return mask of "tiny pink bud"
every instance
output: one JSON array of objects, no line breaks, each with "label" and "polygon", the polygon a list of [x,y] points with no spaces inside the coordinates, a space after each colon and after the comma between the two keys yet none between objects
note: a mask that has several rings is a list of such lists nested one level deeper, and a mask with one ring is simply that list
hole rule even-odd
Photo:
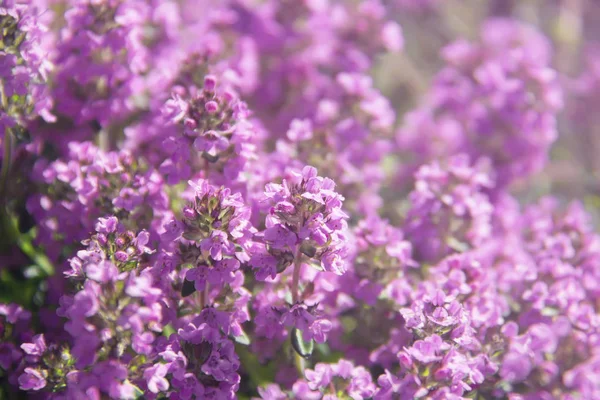
[{"label": "tiny pink bud", "polygon": [[217,112],[218,112],[219,108],[218,104],[214,101],[208,101],[205,105],[205,109],[208,113],[213,114]]},{"label": "tiny pink bud", "polygon": [[204,90],[210,92],[214,92],[216,85],[217,81],[215,76],[211,75],[207,75],[204,79]]}]

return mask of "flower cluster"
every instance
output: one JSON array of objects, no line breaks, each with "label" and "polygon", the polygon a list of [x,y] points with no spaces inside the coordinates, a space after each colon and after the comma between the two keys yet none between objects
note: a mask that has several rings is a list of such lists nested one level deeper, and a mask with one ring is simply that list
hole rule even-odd
[{"label": "flower cluster", "polygon": [[[168,181],[173,184],[191,177],[192,171],[217,172],[221,175],[224,182],[235,180],[244,168],[246,160],[252,157],[254,147],[250,140],[253,134],[251,122],[247,121],[248,113],[246,104],[238,99],[234,91],[217,88],[216,77],[209,75],[204,78],[204,84],[201,90],[196,90],[194,86],[188,89],[183,88],[165,103],[164,112],[167,119],[178,126],[177,133],[167,137],[162,144],[168,153],[160,166],[161,172],[168,177]],[[212,177],[218,181],[220,177]],[[167,131],[171,128],[167,125]]]},{"label": "flower cluster", "polygon": [[[42,9],[31,2],[16,2],[10,1],[0,6],[0,61],[2,65],[0,72],[0,127],[2,131],[10,129],[23,129],[30,121],[38,116],[49,122],[53,122],[56,118],[51,112],[52,100],[48,93],[46,83],[52,64],[46,60],[47,52],[42,43],[44,33],[47,28],[43,21],[38,17]],[[25,132],[16,132],[21,137]]]},{"label": "flower cluster", "polygon": [[472,166],[468,157],[460,154],[449,159],[445,167],[436,162],[422,166],[415,174],[415,188],[410,194],[411,204],[406,217],[406,233],[415,245],[421,259],[429,261],[436,261],[453,250],[460,251],[464,248],[469,248],[479,246],[492,235],[491,219],[493,208],[484,190],[492,188],[492,182],[484,171],[482,163]]},{"label": "flower cluster", "polygon": [[594,304],[597,299],[598,275],[597,260],[600,255],[598,247],[599,238],[591,228],[586,214],[579,203],[572,203],[565,209],[559,208],[554,200],[546,198],[525,210],[523,217],[522,242],[531,259],[524,272],[528,275],[505,292],[515,302],[514,306],[519,313],[518,324],[510,322],[506,325],[504,335],[507,348],[499,375],[514,386],[522,382],[531,382],[534,388],[529,395],[538,397],[549,396],[554,387],[560,387],[560,391],[566,393],[577,393],[586,398],[593,398],[600,393],[598,385],[579,372],[595,363],[598,313]]},{"label": "flower cluster", "polygon": [[[512,1],[375,0],[5,0],[0,7],[0,385],[0,398],[69,399],[232,399],[358,400],[427,399],[594,400],[600,398],[600,240],[597,230],[597,166],[593,159],[596,94],[600,81],[595,50],[584,57],[569,57],[579,49],[595,49],[591,43],[577,42],[597,31],[594,11],[580,16],[584,2],[533,2],[524,8]],[[540,17],[540,29],[510,16]],[[582,171],[568,169],[583,146]],[[566,33],[564,23],[587,25],[576,35]],[[547,38],[543,32],[549,25],[557,28]]]},{"label": "flower cluster", "polygon": [[399,130],[397,137],[399,147],[404,150],[416,152],[420,163],[429,159],[447,156],[457,152],[465,152],[475,159],[485,157],[490,159],[496,172],[497,186],[501,187],[519,178],[540,171],[546,160],[549,147],[557,138],[556,115],[562,106],[562,95],[556,72],[549,67],[551,51],[547,40],[531,27],[510,20],[492,19],[482,27],[480,44],[460,40],[444,48],[443,55],[447,65],[437,76],[426,105],[408,114],[406,126]]},{"label": "flower cluster", "polygon": [[234,349],[233,342],[224,337],[220,329],[227,327],[227,323],[223,321],[223,315],[210,309],[206,309],[186,326],[173,335],[164,343],[157,345],[162,362],[145,371],[145,377],[148,381],[148,390],[153,393],[165,392],[170,388],[175,394],[174,398],[222,398],[233,399],[240,382],[240,377],[237,371],[240,363]]},{"label": "flower cluster", "polygon": [[19,348],[22,344],[30,341],[33,335],[30,329],[31,313],[15,303],[11,304],[0,304],[0,336],[2,340],[0,343],[0,369],[8,373],[7,377],[12,386],[17,384],[19,375],[17,369],[21,362],[25,356]]},{"label": "flower cluster", "polygon": [[[371,216],[359,222],[354,230],[356,251],[356,257],[354,261],[354,273],[361,282],[377,283],[377,288],[373,288],[375,297],[379,296],[383,290],[395,281],[408,279],[407,274],[418,265],[412,258],[412,244],[404,238],[402,231],[376,216]],[[366,291],[360,290],[354,295],[358,297]]]},{"label": "flower cluster", "polygon": [[63,294],[57,312],[58,316],[65,318],[64,338],[56,338],[55,342],[47,343],[43,334],[37,335],[21,345],[24,355],[20,367],[22,372],[18,380],[21,390],[59,392],[61,398],[75,398],[79,396],[99,396],[102,392],[113,398],[131,398],[138,389],[133,382],[141,378],[140,373],[148,364],[154,351],[153,343],[164,328],[163,317],[165,305],[161,300],[161,291],[153,286],[153,280],[147,269],[142,271],[144,259],[151,251],[146,245],[148,241],[148,232],[134,233],[125,229],[115,216],[97,221],[95,234],[89,241],[87,249],[80,251],[70,262],[72,269],[65,274],[71,279],[72,294]]},{"label": "flower cluster", "polygon": [[233,282],[235,278],[235,272],[240,269],[241,262],[245,263],[250,259],[247,250],[254,229],[249,222],[250,210],[245,206],[240,193],[232,194],[230,189],[211,186],[206,180],[196,183],[190,182],[194,191],[194,197],[191,203],[183,209],[183,220],[180,225],[176,222],[171,223],[171,228],[165,234],[166,239],[175,236],[175,239],[181,237],[179,252],[183,266],[190,266],[186,273],[186,280],[194,283],[195,290],[203,291],[208,284],[219,286]]},{"label": "flower cluster", "polygon": [[85,239],[93,228],[98,218],[114,215],[127,227],[138,229],[149,229],[152,234],[161,230],[163,222],[170,218],[169,202],[163,183],[163,178],[159,173],[133,157],[131,153],[125,150],[117,152],[103,152],[89,142],[72,142],[69,146],[69,157],[48,163],[45,159],[40,159],[33,171],[33,176],[45,189],[28,200],[28,209],[36,220],[40,230],[37,238],[40,244],[46,247],[53,259],[61,256],[61,246],[69,246]]},{"label": "flower cluster", "polygon": [[[315,111],[302,119],[293,119],[286,133],[287,138],[278,140],[272,158],[273,165],[280,168],[279,175],[283,175],[285,170],[294,165],[313,165],[322,173],[333,178],[339,185],[338,190],[348,199],[354,199],[345,204],[348,209],[358,208],[365,211],[379,206],[381,202],[378,194],[384,177],[379,166],[381,162],[392,150],[393,125],[395,121],[395,114],[388,101],[380,92],[373,87],[372,79],[368,76],[360,73],[340,73],[335,77],[335,81],[323,90],[323,98],[318,101]],[[362,151],[366,146],[372,149],[368,152]]]},{"label": "flower cluster", "polygon": [[273,399],[277,400],[292,399],[324,399],[331,400],[339,398],[337,394],[342,393],[350,398],[359,400],[371,398],[375,392],[376,388],[372,380],[370,373],[362,366],[355,367],[352,362],[342,359],[334,364],[318,363],[313,370],[306,370],[305,373],[306,380],[300,380],[295,383],[289,393],[284,392],[278,385],[274,384],[268,386],[264,388],[259,388],[260,399]]},{"label": "flower cluster", "polygon": [[[267,184],[263,198],[270,208],[265,223],[266,228],[261,234],[266,253],[258,253],[251,262],[256,271],[257,277],[264,278],[268,276],[274,278],[277,272],[296,262],[301,262],[303,256],[322,270],[342,274],[345,270],[343,259],[346,250],[344,241],[347,216],[341,208],[344,197],[335,192],[335,184],[331,179],[318,176],[315,168],[308,166],[300,172],[292,171],[290,177],[281,184]],[[278,263],[278,260],[283,260],[285,264]]]},{"label": "flower cluster", "polygon": [[360,0],[356,6],[343,1],[317,1],[271,0],[259,7],[252,8],[242,2],[235,7],[236,17],[245,22],[239,24],[239,33],[256,41],[259,51],[259,83],[251,94],[249,102],[258,116],[270,115],[262,121],[277,137],[283,135],[293,119],[302,118],[316,110],[323,94],[329,91],[339,73],[363,73],[373,66],[373,57],[386,51],[397,52],[403,47],[402,30],[396,22],[387,20],[386,9],[381,0]]}]

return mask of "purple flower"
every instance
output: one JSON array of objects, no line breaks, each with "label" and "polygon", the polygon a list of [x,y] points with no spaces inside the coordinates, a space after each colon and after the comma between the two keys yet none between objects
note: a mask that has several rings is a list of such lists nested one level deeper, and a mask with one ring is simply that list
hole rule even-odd
[{"label": "purple flower", "polygon": [[314,370],[307,370],[305,373],[308,383],[309,387],[313,390],[321,388],[327,387],[331,381],[334,375],[331,365],[321,363],[316,365]]},{"label": "purple flower", "polygon": [[132,346],[133,350],[139,354],[150,354],[153,349],[152,344],[154,340],[154,335],[150,332],[146,332],[134,335],[132,342]]},{"label": "purple flower", "polygon": [[43,389],[47,384],[45,377],[42,372],[32,368],[25,368],[24,372],[19,378],[19,386],[21,390],[32,390],[37,391]]},{"label": "purple flower", "polygon": [[266,229],[264,233],[264,238],[271,246],[275,248],[284,250],[289,249],[293,249],[297,243],[298,239],[295,233],[289,230],[284,226],[280,224],[275,225]]},{"label": "purple flower", "polygon": [[281,389],[278,384],[270,384],[266,386],[257,388],[261,399],[266,400],[285,400],[289,398]]},{"label": "purple flower", "polygon": [[[305,375],[308,387],[312,390],[318,390],[328,392],[333,388],[343,392],[354,399],[366,399],[374,395],[376,388],[368,371],[362,366],[355,367],[351,361],[341,359],[335,364],[330,364],[318,363],[313,370],[309,369],[305,370]],[[306,398],[301,396],[297,383],[294,387],[294,393],[301,398]]]},{"label": "purple flower", "polygon": [[116,217],[112,216],[105,218],[99,218],[95,228],[97,232],[102,233],[109,234],[115,232],[117,228],[118,221]]},{"label": "purple flower", "polygon": [[296,304],[288,310],[284,311],[281,317],[281,323],[287,326],[292,326],[304,332],[308,330],[309,326],[311,326],[315,320],[315,318],[309,311],[307,306],[303,304]]},{"label": "purple flower", "polygon": [[128,211],[132,211],[143,202],[143,197],[130,188],[123,188],[120,192],[118,197],[113,200],[113,205],[116,207],[122,208]]},{"label": "purple flower", "polygon": [[441,52],[448,65],[436,75],[434,86],[424,106],[414,112],[413,117],[419,118],[420,122],[399,131],[397,140],[405,150],[417,152],[422,163],[463,152],[468,154],[474,159],[484,157],[490,160],[496,173],[496,187],[501,188],[515,180],[540,170],[546,162],[550,145],[557,139],[556,115],[562,107],[562,95],[556,71],[550,68],[550,47],[547,39],[531,27],[515,20],[492,18],[482,25],[480,41],[472,43],[461,39],[445,47]]},{"label": "purple flower", "polygon": [[462,154],[451,158],[445,168],[437,162],[421,167],[416,174],[415,188],[410,195],[412,205],[408,213],[406,227],[407,235],[411,236],[421,256],[426,260],[435,260],[454,251],[463,251],[471,247],[482,245],[491,235],[491,217],[493,209],[484,190],[491,187],[491,181],[483,171],[481,163],[471,167],[469,159]]},{"label": "purple flower", "polygon": [[[148,398],[233,400],[256,390],[261,398],[308,400],[507,398],[511,400],[600,399],[600,237],[582,202],[561,206],[562,190],[580,194],[577,168],[563,168],[561,153],[577,150],[569,161],[596,176],[595,104],[600,81],[597,52],[585,41],[594,31],[594,9],[559,6],[560,16],[577,16],[585,24],[576,46],[562,46],[555,56],[552,43],[532,27],[512,19],[489,18],[473,40],[457,39],[441,49],[442,64],[423,99],[413,98],[430,71],[418,63],[440,50],[441,42],[418,34],[446,20],[441,0],[285,0],[209,2],[167,1],[67,1],[46,11],[30,1],[7,0],[0,7],[1,152],[4,205],[13,228],[0,257],[2,287],[16,283],[0,297],[25,302],[32,312],[14,304],[0,304],[0,364],[3,392],[29,391],[33,397],[64,399]],[[385,79],[375,62],[381,53],[401,51],[405,41],[420,54],[398,64],[409,79]],[[551,166],[532,186],[528,180],[548,162],[550,146],[556,141],[563,89],[567,108],[560,125],[568,140],[558,140]],[[516,2],[491,0],[489,15],[513,15]],[[557,194],[528,205],[526,201],[548,185]],[[555,15],[555,5],[535,4],[535,15]],[[573,78],[580,54],[588,58],[583,75]],[[402,28],[393,20],[419,17]],[[17,291],[36,292],[31,303]]]},{"label": "purple flower", "polygon": [[249,261],[249,263],[255,271],[256,279],[263,281],[269,277],[274,280],[278,272],[277,270],[278,262],[277,258],[267,252],[266,248],[262,246],[255,245],[253,248],[252,255]]},{"label": "purple flower", "polygon": [[310,337],[314,339],[318,343],[325,343],[327,339],[327,333],[332,330],[333,326],[331,322],[325,319],[317,319],[310,325],[308,333],[302,335],[306,338]]},{"label": "purple flower", "polygon": [[73,299],[74,301],[68,311],[69,315],[75,319],[83,316],[88,317],[95,315],[99,309],[98,294],[101,290],[98,285],[91,281],[87,281],[82,291],[78,292]]},{"label": "purple flower", "polygon": [[307,119],[303,120],[295,119],[290,123],[290,128],[287,133],[287,137],[293,142],[298,142],[308,140],[313,137],[312,126],[311,121]]},{"label": "purple flower", "polygon": [[528,355],[517,352],[510,352],[504,357],[500,371],[500,376],[510,382],[519,382],[524,380],[528,376],[531,371],[532,367],[530,359]]},{"label": "purple flower", "polygon": [[146,369],[144,372],[144,378],[147,382],[148,390],[153,393],[166,392],[169,388],[169,382],[165,377],[168,372],[168,364],[158,364]]},{"label": "purple flower", "polygon": [[218,261],[222,259],[223,250],[227,253],[231,253],[232,250],[226,233],[218,230],[213,230],[209,238],[205,239],[201,242],[200,247],[203,252],[208,252],[213,259]]},{"label": "purple flower", "polygon": [[448,346],[444,344],[439,336],[434,335],[423,340],[418,340],[409,348],[405,349],[406,353],[416,360],[421,363],[426,364],[441,360],[441,356],[439,355],[441,351],[446,350]]},{"label": "purple flower", "polygon": [[343,253],[340,251],[336,252],[334,251],[327,251],[322,257],[322,266],[325,271],[333,272],[337,275],[341,275],[345,273],[346,269],[346,263],[343,257]]},{"label": "purple flower", "polygon": [[[341,209],[343,197],[334,191],[335,185],[330,179],[318,176],[315,168],[308,166],[301,171],[293,171],[289,181],[285,179],[282,184],[269,184],[265,186],[264,200],[270,207],[270,214],[266,220],[266,228],[262,235],[266,250],[283,266],[289,265],[293,259],[288,260],[287,257],[293,256],[299,251],[305,256],[320,264],[322,269],[341,275],[346,270],[347,242],[345,234],[347,216]],[[255,262],[264,263],[265,257],[255,257]],[[255,266],[262,271],[264,267]],[[267,273],[272,276],[272,269]],[[260,272],[263,277],[267,272]]]},{"label": "purple flower", "polygon": [[33,337],[32,343],[25,343],[20,346],[27,355],[39,357],[43,355],[47,348],[43,333],[42,335],[37,335]]},{"label": "purple flower", "polygon": [[87,264],[85,268],[85,273],[88,278],[100,283],[106,283],[111,281],[115,281],[119,272],[117,267],[109,261],[102,261],[96,264],[94,263]]},{"label": "purple flower", "polygon": [[135,297],[144,298],[147,302],[151,303],[153,299],[159,298],[162,292],[159,288],[153,287],[153,278],[147,270],[138,276],[134,274],[130,274],[125,289],[125,293],[131,297]]}]

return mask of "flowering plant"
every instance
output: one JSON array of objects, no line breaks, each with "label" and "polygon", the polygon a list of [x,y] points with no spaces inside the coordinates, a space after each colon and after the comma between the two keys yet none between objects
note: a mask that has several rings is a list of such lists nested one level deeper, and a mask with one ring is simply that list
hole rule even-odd
[{"label": "flowering plant", "polygon": [[[492,0],[460,6],[449,0],[223,0],[4,0],[0,10],[0,399],[251,399],[255,400],[466,399],[600,399],[600,236],[596,231],[598,197],[595,108],[600,80],[599,55],[591,42],[599,15],[565,0],[527,6],[525,12],[511,1]],[[581,39],[565,34],[565,18],[581,28]],[[524,22],[528,11],[543,16],[540,26]],[[458,24],[471,16],[478,24]],[[557,32],[543,32],[554,21]]]}]

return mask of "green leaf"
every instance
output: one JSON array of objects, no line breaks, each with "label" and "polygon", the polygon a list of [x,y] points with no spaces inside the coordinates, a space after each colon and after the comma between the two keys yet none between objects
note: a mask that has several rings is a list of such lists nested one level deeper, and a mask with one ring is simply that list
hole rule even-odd
[{"label": "green leaf", "polygon": [[171,334],[175,333],[175,330],[171,324],[168,324],[163,328],[162,335],[168,338]]},{"label": "green leaf", "polygon": [[315,262],[317,261],[310,259],[307,263],[309,266],[321,272],[325,271],[324,270],[320,262]]},{"label": "green leaf", "polygon": [[0,303],[9,303],[14,302],[21,305],[27,309],[31,309],[33,305],[33,299],[39,288],[40,281],[37,279],[31,279],[21,280],[17,279],[6,269],[0,271]]},{"label": "green leaf", "polygon": [[289,291],[287,291],[284,296],[284,299],[287,304],[292,305],[293,305],[293,301],[291,292]]},{"label": "green leaf", "polygon": [[300,251],[308,257],[311,258],[315,256],[316,252],[317,249],[313,246],[311,245],[307,242],[303,242],[300,248]]},{"label": "green leaf", "polygon": [[33,240],[35,236],[35,228],[26,233],[20,233],[18,225],[18,216],[10,215],[4,210],[0,209],[0,230],[4,230],[3,235],[0,235],[0,248],[8,248],[15,243],[20,249],[37,267],[41,276],[50,276],[54,274],[54,268],[48,257],[44,254],[42,250],[33,245]]},{"label": "green leaf", "polygon": [[306,359],[307,359],[312,355],[314,348],[314,340],[312,339],[308,342],[304,340],[303,335],[301,330],[294,328],[291,333],[291,342],[292,346],[297,354]]},{"label": "green leaf", "polygon": [[39,250],[35,249],[30,238],[26,235],[20,235],[17,241],[17,243],[22,251],[38,266],[45,276],[52,276],[54,273],[54,268],[48,257],[43,253]]},{"label": "green leaf", "polygon": [[130,371],[132,372],[136,372],[146,361],[146,356],[141,354],[135,357],[130,361],[128,366]]},{"label": "green leaf", "polygon": [[248,346],[250,343],[250,339],[247,334],[243,331],[242,331],[241,335],[237,336],[234,337],[235,342],[239,343],[239,344]]},{"label": "green leaf", "polygon": [[144,393],[141,389],[134,385],[130,383],[133,387],[134,389],[134,398],[137,399],[143,399],[144,397]]},{"label": "green leaf", "polygon": [[208,162],[213,163],[217,162],[219,160],[219,156],[217,155],[212,155],[206,152],[202,152],[202,157],[208,161]]}]

